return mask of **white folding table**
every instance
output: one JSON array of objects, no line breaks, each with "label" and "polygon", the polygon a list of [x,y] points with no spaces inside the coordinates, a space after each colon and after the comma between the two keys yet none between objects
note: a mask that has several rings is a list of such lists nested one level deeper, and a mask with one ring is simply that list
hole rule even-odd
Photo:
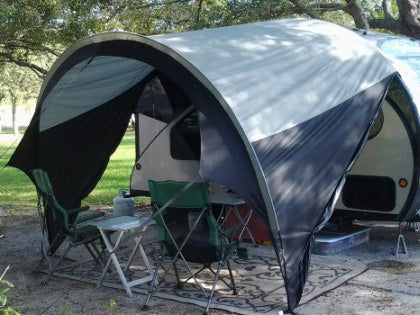
[{"label": "white folding table", "polygon": [[243,217],[238,210],[237,206],[242,205],[246,203],[241,197],[233,193],[225,193],[221,194],[217,194],[211,195],[210,200],[212,204],[218,204],[222,206],[221,211],[216,221],[222,226],[224,225],[232,211],[240,223],[238,241],[242,241],[243,234],[246,231],[252,242],[256,247],[257,245],[253,236],[253,235],[249,229],[248,224],[253,214],[253,209],[250,207],[248,213]]},{"label": "white folding table", "polygon": [[[114,217],[99,221],[93,222],[90,224],[97,227],[101,234],[110,256],[104,268],[102,275],[98,280],[97,287],[100,287],[109,268],[112,261],[118,273],[124,287],[129,297],[133,296],[132,292],[130,288],[137,285],[152,281],[153,275],[153,270],[141,243],[143,235],[147,228],[150,221],[150,217],[140,217],[122,216],[120,217]],[[129,269],[137,251],[139,251],[149,274],[150,275],[128,282],[122,269],[117,257],[116,252],[121,243],[122,237],[126,232],[133,233],[131,234],[138,233],[138,237],[134,237],[135,241],[135,244],[125,268],[124,272]],[[113,247],[106,233],[106,231],[112,231],[117,232],[117,239]]]}]

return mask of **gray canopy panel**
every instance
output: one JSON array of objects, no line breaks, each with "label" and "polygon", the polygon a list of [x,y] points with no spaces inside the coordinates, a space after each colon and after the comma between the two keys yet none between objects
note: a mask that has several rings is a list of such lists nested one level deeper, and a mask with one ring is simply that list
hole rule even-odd
[{"label": "gray canopy panel", "polygon": [[148,65],[136,60],[118,57],[106,56],[97,56],[92,58],[84,60],[74,66],[65,73],[49,93],[43,102],[43,112],[40,118],[40,132],[81,115],[103,104],[126,91],[144,79],[153,69]]}]

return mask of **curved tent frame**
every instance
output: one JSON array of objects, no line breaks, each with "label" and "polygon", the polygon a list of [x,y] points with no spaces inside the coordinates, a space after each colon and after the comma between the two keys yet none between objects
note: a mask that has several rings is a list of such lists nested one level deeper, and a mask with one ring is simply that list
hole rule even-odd
[{"label": "curved tent frame", "polygon": [[145,86],[156,75],[163,77],[183,92],[199,112],[201,139],[200,177],[224,184],[243,197],[270,226],[277,255],[284,274],[289,309],[293,310],[299,303],[307,277],[313,236],[329,218],[348,171],[365,144],[370,126],[397,70],[380,52],[351,31],[332,24],[314,20],[294,19],[266,22],[200,31],[149,37],[118,32],[95,35],[73,44],[54,64],[43,84],[33,119],[22,140],[8,164],[29,173],[30,169],[41,168],[47,170],[61,204],[73,208],[90,193],[104,172],[109,159],[121,140],[131,114],[136,107]]},{"label": "curved tent frame", "polygon": [[[247,139],[236,117],[229,106],[219,92],[207,78],[190,63],[190,62],[168,46],[164,45],[157,41],[134,33],[126,32],[111,32],[107,33],[103,33],[80,40],[71,46],[59,57],[50,70],[43,82],[39,96],[41,100],[45,90],[53,76],[66,60],[80,49],[87,46],[112,41],[130,41],[144,44],[164,53],[168,56],[172,58],[192,74],[212,95],[219,102],[226,114],[232,122],[244,143],[255,170],[260,188],[263,193],[265,205],[273,210],[273,206],[271,200],[259,162],[255,155],[254,150]],[[40,106],[41,101],[37,101],[37,107]]]}]

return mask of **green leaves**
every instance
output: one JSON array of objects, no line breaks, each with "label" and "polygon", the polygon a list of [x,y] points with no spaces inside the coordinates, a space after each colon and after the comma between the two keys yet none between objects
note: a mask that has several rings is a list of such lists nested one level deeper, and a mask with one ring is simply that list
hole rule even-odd
[{"label": "green leaves", "polygon": [[[4,307],[6,305],[7,301],[6,293],[11,289],[9,288],[14,288],[14,285],[10,282],[6,280],[0,280],[0,288],[3,288],[1,289],[0,290],[0,307]],[[5,285],[5,289],[4,287]]]},{"label": "green leaves", "polygon": [[108,302],[108,307],[111,309],[115,308],[116,306],[117,308],[117,303],[115,299],[110,299]]},{"label": "green leaves", "polygon": [[4,280],[4,277],[7,272],[9,268],[9,265],[0,276],[0,313],[8,315],[20,315],[20,313],[16,311],[10,306],[7,304],[8,300],[6,294],[11,288],[14,288],[14,285],[10,281]]}]

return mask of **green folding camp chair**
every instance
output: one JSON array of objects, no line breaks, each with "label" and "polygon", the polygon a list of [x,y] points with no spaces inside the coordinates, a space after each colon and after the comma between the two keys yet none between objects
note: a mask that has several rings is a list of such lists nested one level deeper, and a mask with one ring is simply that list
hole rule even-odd
[{"label": "green folding camp chair", "polygon": [[[208,314],[216,284],[219,279],[226,284],[228,288],[232,289],[233,294],[237,294],[236,288],[229,260],[236,250],[236,244],[231,244],[227,241],[226,234],[230,231],[222,231],[218,226],[215,218],[212,213],[207,184],[203,183],[193,183],[169,181],[160,182],[149,180],[149,185],[151,201],[155,211],[155,219],[158,227],[160,247],[160,252],[146,302],[142,309],[147,310],[151,296],[158,285],[157,279],[159,270],[165,256],[171,257],[171,264],[174,268],[178,288],[181,289],[188,281],[192,280],[208,299],[205,314]],[[208,269],[214,274],[214,278],[210,293],[206,291],[196,278],[202,271]],[[181,281],[176,264],[180,258],[184,262],[189,274],[187,280]],[[230,283],[226,282],[220,275],[221,267],[226,264],[229,271]],[[198,263],[204,266],[194,273],[189,263]],[[212,263],[217,263],[216,273],[211,267]]]},{"label": "green folding camp chair", "polygon": [[[41,247],[42,257],[40,265],[44,259],[47,259],[49,264],[49,273],[42,283],[46,284],[64,258],[72,247],[76,247],[80,245],[84,245],[97,264],[103,263],[103,245],[100,252],[94,242],[102,237],[96,227],[87,224],[77,227],[82,223],[88,220],[103,216],[104,212],[90,211],[88,206],[66,210],[59,203],[56,198],[50,181],[47,173],[41,169],[33,169],[32,173],[38,194],[38,208],[40,217],[42,232],[42,240]],[[68,245],[53,265],[47,256],[52,256],[60,245],[64,240],[68,240]],[[48,249],[45,236],[48,232],[48,227],[54,227],[55,232],[53,238],[49,238],[49,244]],[[49,217],[52,222],[47,222]],[[47,211],[50,211],[50,215],[47,215]]]}]

